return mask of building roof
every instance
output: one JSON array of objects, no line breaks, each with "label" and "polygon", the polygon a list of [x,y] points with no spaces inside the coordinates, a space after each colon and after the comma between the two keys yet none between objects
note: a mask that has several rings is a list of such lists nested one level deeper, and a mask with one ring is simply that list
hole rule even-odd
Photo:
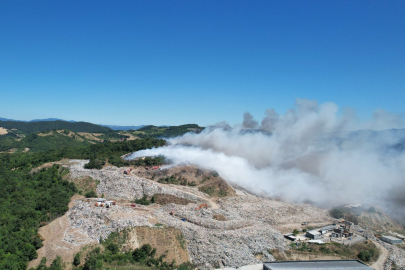
[{"label": "building roof", "polygon": [[325,242],[321,240],[310,240],[307,242],[311,243],[324,244]]},{"label": "building roof", "polygon": [[337,225],[329,225],[321,227],[320,227],[315,230],[321,230],[321,231],[334,229],[337,228]]},{"label": "building roof", "polygon": [[382,238],[385,238],[390,240],[403,241],[401,239],[391,236],[382,236]]},{"label": "building roof", "polygon": [[305,269],[306,270],[314,269],[319,270],[319,269],[342,270],[370,270],[374,269],[370,267],[357,260],[321,260],[317,261],[293,261],[267,262],[263,263],[270,269],[277,270]]},{"label": "building roof", "polygon": [[317,235],[322,234],[320,232],[315,230],[310,230],[312,231],[308,231],[308,233],[313,235]]}]

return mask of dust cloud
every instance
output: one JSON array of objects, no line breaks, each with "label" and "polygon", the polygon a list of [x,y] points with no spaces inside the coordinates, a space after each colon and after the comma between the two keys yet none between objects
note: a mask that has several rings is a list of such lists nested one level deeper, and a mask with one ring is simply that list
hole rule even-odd
[{"label": "dust cloud", "polygon": [[232,128],[224,122],[207,128],[199,134],[189,133],[179,137],[168,139],[169,145],[161,148],[138,151],[127,157],[129,159],[145,156],[163,155],[174,164],[189,162],[206,169],[215,170],[226,180],[248,189],[258,194],[263,194],[292,202],[309,202],[326,207],[355,202],[364,203],[377,203],[386,202],[392,192],[405,189],[405,153],[404,148],[405,138],[404,121],[397,115],[381,110],[376,111],[370,121],[359,121],[353,109],[340,110],[335,103],[318,104],[315,100],[297,99],[294,107],[283,114],[279,114],[273,109],[266,110],[265,116],[260,123],[248,112],[244,114],[242,124]]}]

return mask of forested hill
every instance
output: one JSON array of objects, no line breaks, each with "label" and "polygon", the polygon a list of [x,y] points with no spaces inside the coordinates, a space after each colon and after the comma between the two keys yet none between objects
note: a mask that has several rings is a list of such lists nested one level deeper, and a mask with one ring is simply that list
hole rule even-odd
[{"label": "forested hill", "polygon": [[140,138],[148,138],[146,137],[155,138],[166,138],[179,136],[184,134],[188,132],[194,132],[198,133],[202,131],[205,127],[201,127],[196,124],[184,124],[186,125],[175,126],[159,127],[151,125],[146,126],[139,129],[133,132],[133,136],[134,135]]},{"label": "forested hill", "polygon": [[31,122],[9,121],[0,121],[0,126],[10,130],[12,129],[16,129],[24,133],[30,133],[28,134],[39,132],[53,130],[63,130],[65,129],[76,132],[102,133],[114,131],[110,128],[90,123],[84,122],[71,122],[63,121],[57,120],[59,121],[49,121]]}]

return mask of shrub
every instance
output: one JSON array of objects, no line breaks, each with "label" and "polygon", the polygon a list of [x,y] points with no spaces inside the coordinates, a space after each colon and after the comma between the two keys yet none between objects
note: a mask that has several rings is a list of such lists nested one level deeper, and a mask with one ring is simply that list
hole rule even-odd
[{"label": "shrub", "polygon": [[329,212],[332,217],[339,219],[344,217],[345,213],[345,211],[341,208],[334,208],[329,211]]},{"label": "shrub", "polygon": [[80,263],[80,253],[76,253],[75,257],[74,255],[73,265],[76,266],[80,265],[81,261]]},{"label": "shrub", "polygon": [[370,252],[366,250],[367,251],[363,251],[358,254],[358,258],[363,261],[368,262],[371,260],[371,256]]},{"label": "shrub", "polygon": [[97,196],[97,195],[94,190],[92,190],[90,191],[85,194],[86,199],[87,198],[96,198]]},{"label": "shrub", "polygon": [[155,198],[154,196],[150,199],[152,200],[148,200],[147,196],[145,195],[144,194],[143,198],[139,199],[135,199],[134,202],[135,203],[143,205],[150,205],[150,204],[155,202]]}]

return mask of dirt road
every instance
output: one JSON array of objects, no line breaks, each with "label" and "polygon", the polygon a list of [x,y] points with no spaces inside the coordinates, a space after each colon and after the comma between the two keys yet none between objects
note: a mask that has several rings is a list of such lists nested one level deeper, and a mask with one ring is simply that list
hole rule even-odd
[{"label": "dirt road", "polygon": [[371,267],[377,270],[384,270],[384,264],[387,259],[389,255],[389,253],[387,249],[381,245],[376,241],[373,241],[373,243],[377,246],[380,251],[380,255],[378,259]]}]

